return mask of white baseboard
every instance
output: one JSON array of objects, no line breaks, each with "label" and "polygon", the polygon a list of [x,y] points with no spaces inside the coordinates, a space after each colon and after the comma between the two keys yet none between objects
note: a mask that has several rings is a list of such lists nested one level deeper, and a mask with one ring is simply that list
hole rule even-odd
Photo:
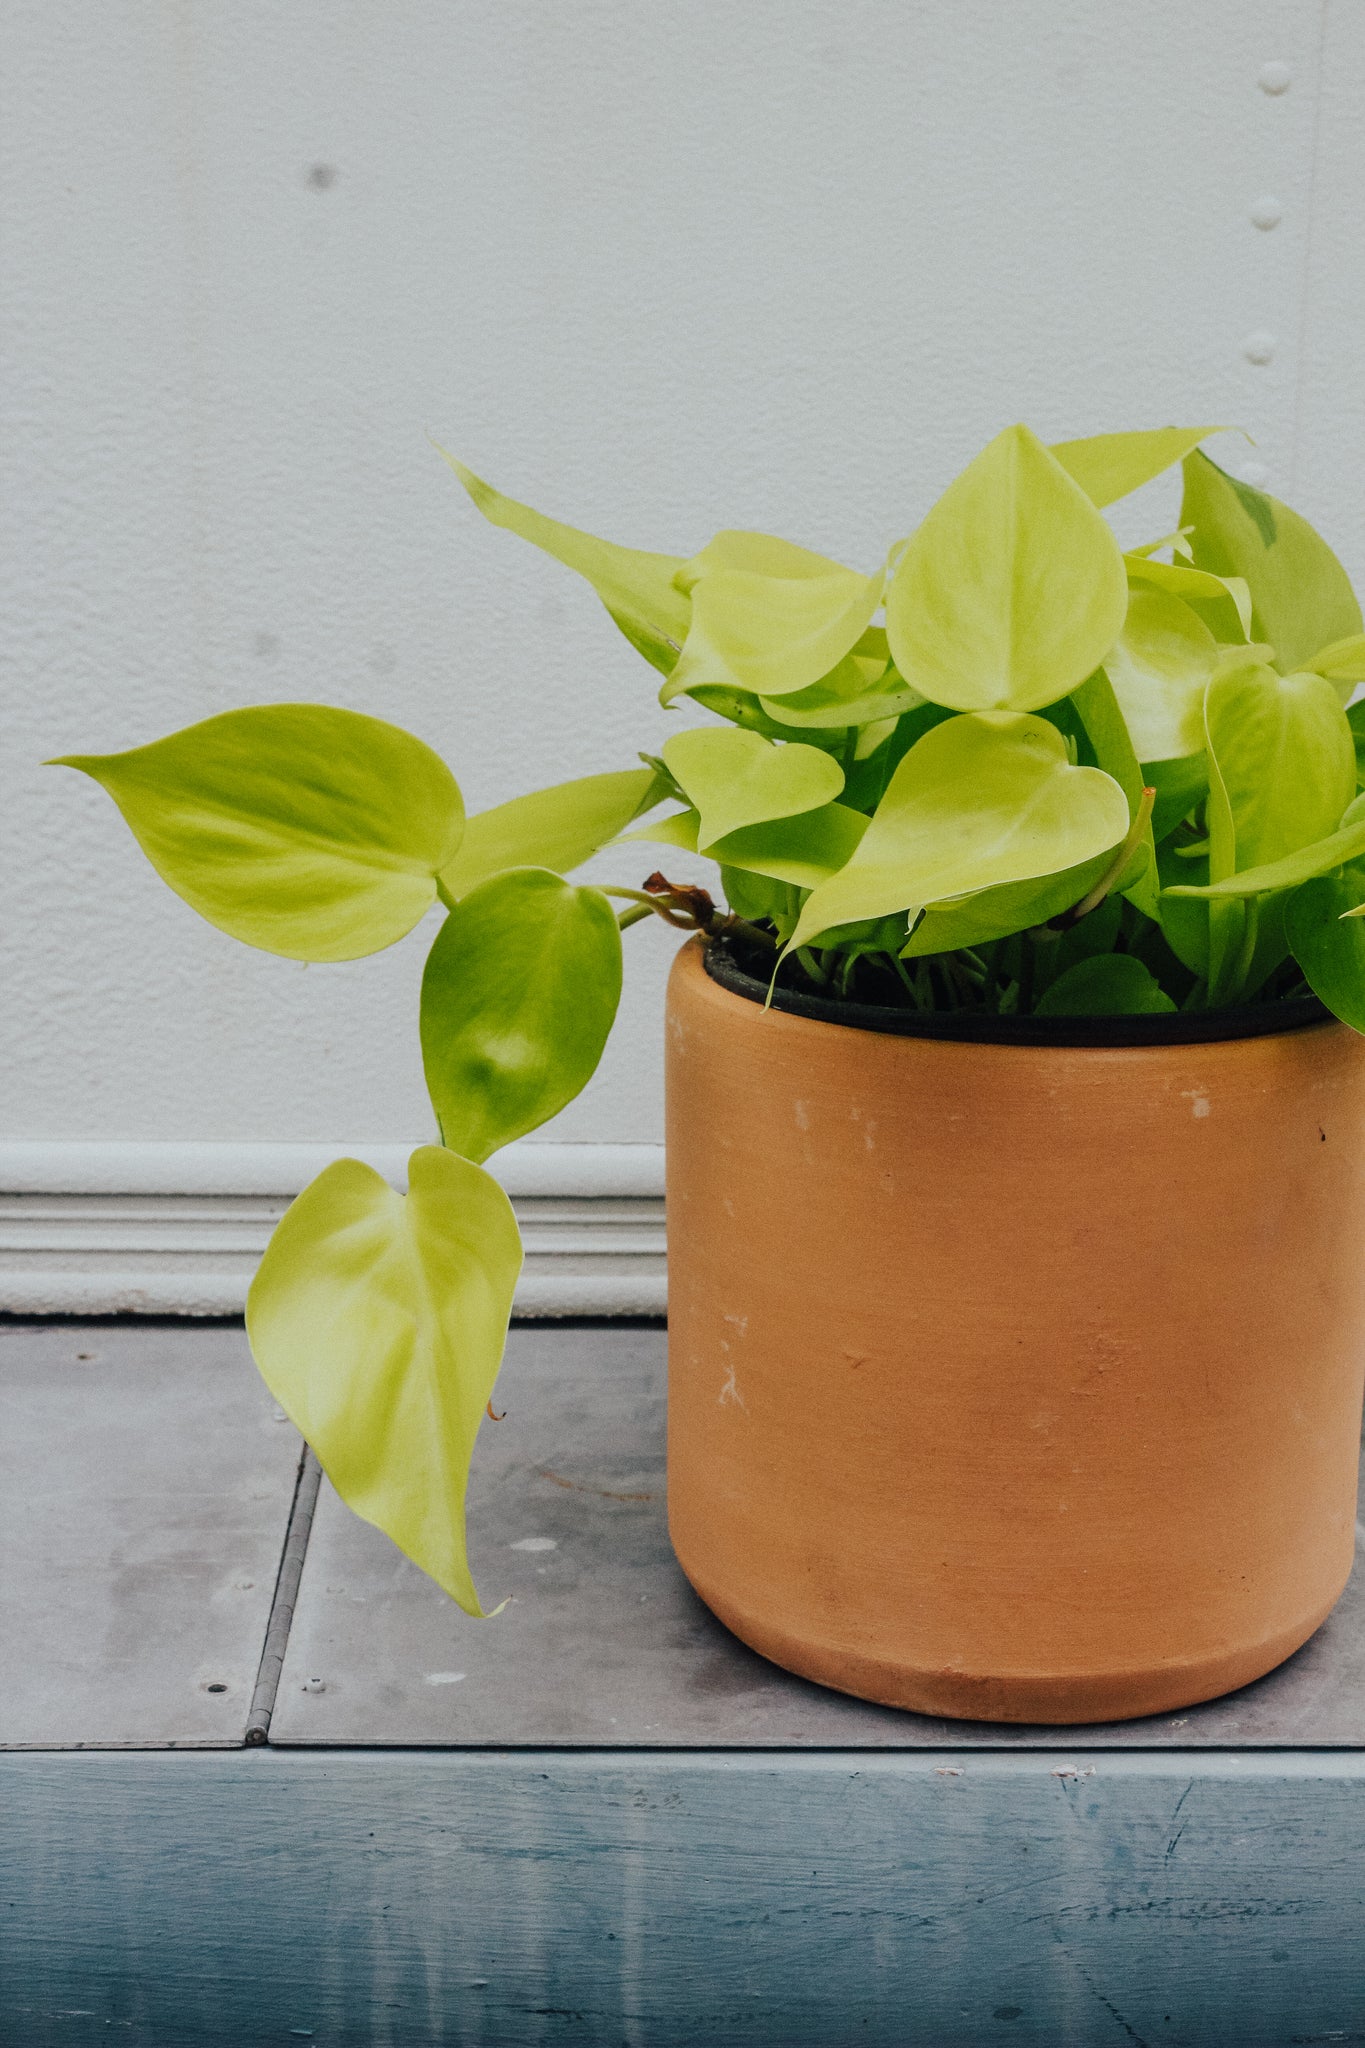
[{"label": "white baseboard", "polygon": [[[361,1157],[403,1188],[409,1146],[278,1144],[0,1141],[0,1312],[34,1315],[136,1313],[200,1316],[241,1314],[249,1283],[274,1224],[294,1195],[333,1158]],[[512,1197],[527,1255],[515,1312],[527,1316],[664,1314],[666,1298],[662,1146],[547,1144],[523,1141],[494,1156],[488,1166]]]}]

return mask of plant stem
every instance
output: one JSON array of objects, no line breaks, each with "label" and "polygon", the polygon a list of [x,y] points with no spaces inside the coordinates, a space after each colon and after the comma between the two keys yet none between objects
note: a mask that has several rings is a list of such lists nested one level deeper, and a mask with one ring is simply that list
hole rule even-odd
[{"label": "plant stem", "polygon": [[1145,786],[1138,807],[1132,818],[1128,832],[1105,871],[1090,891],[1067,915],[1068,924],[1077,922],[1104,901],[1136,852],[1150,822],[1156,798],[1155,787]]},{"label": "plant stem", "polygon": [[1021,947],[1017,1010],[1019,1014],[1030,1014],[1032,1010],[1035,964],[1035,947],[1026,937]]},{"label": "plant stem", "polygon": [[903,960],[898,953],[893,952],[889,956],[895,969],[917,1009],[920,1007],[918,994],[915,983],[910,974]]},{"label": "plant stem", "polygon": [[988,1010],[998,999],[997,995],[1000,963],[1003,941],[997,939],[987,947],[985,961],[985,977],[981,992],[981,998]]}]

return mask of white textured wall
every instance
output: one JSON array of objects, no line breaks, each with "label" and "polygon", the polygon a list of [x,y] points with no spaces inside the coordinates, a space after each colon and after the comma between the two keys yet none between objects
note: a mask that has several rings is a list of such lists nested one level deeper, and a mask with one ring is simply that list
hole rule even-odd
[{"label": "white textured wall", "polygon": [[[309,970],[242,950],[198,922],[147,870],[105,797],[38,760],[52,752],[132,745],[225,707],[288,697],[334,700],[403,722],[447,753],[474,808],[572,773],[624,764],[665,730],[648,672],[572,578],[479,523],[425,439],[430,431],[515,495],[622,540],[689,551],[719,525],[755,525],[871,562],[999,425],[1024,416],[1047,436],[1204,418],[1244,423],[1271,482],[1321,522],[1355,572],[1365,569],[1365,7],[1357,0],[742,0],[0,0],[6,530],[0,565],[4,709],[0,1135],[63,1138],[403,1140],[427,1128],[415,1026],[423,935],[370,962]],[[551,1135],[631,1141],[658,1136],[658,989],[671,938],[632,932],[631,994],[604,1074]],[[1288,66],[1288,90],[1261,89],[1266,64]],[[1251,220],[1267,198],[1283,210],[1273,229]],[[1247,339],[1263,332],[1271,359],[1248,361]]]}]

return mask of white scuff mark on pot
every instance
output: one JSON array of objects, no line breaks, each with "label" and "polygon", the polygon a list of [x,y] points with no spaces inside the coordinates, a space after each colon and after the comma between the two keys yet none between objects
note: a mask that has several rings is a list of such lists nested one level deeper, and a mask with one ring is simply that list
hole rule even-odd
[{"label": "white scuff mark on pot", "polygon": [[1196,1119],[1208,1118],[1212,1110],[1208,1096],[1202,1089],[1194,1088],[1181,1091],[1182,1097],[1191,1101],[1191,1114]]},{"label": "white scuff mark on pot", "polygon": [[529,1536],[510,1543],[509,1547],[515,1551],[537,1553],[557,1550],[557,1540],[542,1536]]},{"label": "white scuff mark on pot", "polygon": [[727,1369],[726,1378],[719,1395],[717,1405],[724,1405],[729,1401],[747,1412],[746,1405],[737,1385],[735,1364],[731,1358],[726,1360]]},{"label": "white scuff mark on pot", "polygon": [[441,1686],[457,1684],[464,1681],[466,1674],[462,1672],[433,1672],[425,1675],[425,1683],[432,1686]]},{"label": "white scuff mark on pot", "polygon": [[870,1152],[875,1149],[875,1139],[878,1125],[876,1120],[869,1120],[864,1133],[864,1142],[866,1149]]},{"label": "white scuff mark on pot", "polygon": [[805,1101],[797,1100],[794,1105],[794,1117],[796,1126],[801,1132],[809,1131],[810,1125],[809,1106]]},{"label": "white scuff mark on pot", "polygon": [[1095,1777],[1095,1767],[1091,1766],[1082,1768],[1073,1766],[1062,1766],[1054,1769],[1051,1773],[1053,1777],[1063,1780],[1077,1780]]},{"label": "white scuff mark on pot", "polygon": [[953,1778],[965,1775],[961,1767],[934,1767],[934,1775],[947,1778]]}]

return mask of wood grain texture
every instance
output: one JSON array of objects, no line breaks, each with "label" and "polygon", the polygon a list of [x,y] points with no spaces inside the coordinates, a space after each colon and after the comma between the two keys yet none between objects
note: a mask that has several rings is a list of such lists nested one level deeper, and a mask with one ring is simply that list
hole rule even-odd
[{"label": "wood grain texture", "polygon": [[1365,1762],[1345,1755],[1202,1759],[1197,1778],[1182,1759],[1100,1752],[919,1757],[341,1753],[242,1752],[234,1756],[79,1755],[0,1758],[5,1928],[0,2038],[18,2048],[117,2040],[136,2048],[247,2047],[308,2037],[331,2048],[523,2047],[567,2040],[641,2048],[781,2042],[784,2048],[1106,2048],[1289,2048],[1289,2043],[1359,2039],[1365,2028]]}]

